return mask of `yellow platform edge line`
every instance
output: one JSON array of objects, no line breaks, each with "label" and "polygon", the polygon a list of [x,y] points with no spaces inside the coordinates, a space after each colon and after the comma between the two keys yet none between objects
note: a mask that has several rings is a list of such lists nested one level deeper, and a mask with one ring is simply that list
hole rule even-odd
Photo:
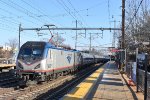
[{"label": "yellow platform edge line", "polygon": [[90,94],[90,90],[91,91],[93,87],[96,83],[98,79],[104,70],[105,66],[106,68],[107,63],[105,64],[101,67],[88,77],[84,80],[83,81],[82,83],[81,83],[77,86],[69,93],[62,98],[61,100],[78,100],[85,99],[88,94],[89,92]]}]

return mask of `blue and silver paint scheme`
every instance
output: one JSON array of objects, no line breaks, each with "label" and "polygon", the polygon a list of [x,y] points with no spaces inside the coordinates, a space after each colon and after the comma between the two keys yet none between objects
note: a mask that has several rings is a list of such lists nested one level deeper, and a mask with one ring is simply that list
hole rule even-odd
[{"label": "blue and silver paint scheme", "polygon": [[18,55],[16,64],[17,66],[16,68],[18,73],[20,76],[24,76],[29,75],[29,79],[30,77],[30,76],[35,78],[35,76],[38,76],[39,79],[39,76],[44,80],[43,76],[50,75],[59,72],[73,69],[78,66],[81,65],[81,60],[80,53],[79,51],[71,50],[67,50],[62,48],[58,48],[49,43],[45,42],[41,42],[29,41],[22,45],[21,49],[20,50]]}]

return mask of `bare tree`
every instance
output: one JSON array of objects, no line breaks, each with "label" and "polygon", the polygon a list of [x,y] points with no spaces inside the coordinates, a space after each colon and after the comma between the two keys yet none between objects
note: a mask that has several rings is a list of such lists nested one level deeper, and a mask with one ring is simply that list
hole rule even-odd
[{"label": "bare tree", "polygon": [[60,46],[64,44],[62,43],[66,40],[57,33],[53,35],[53,37],[48,41],[50,42],[54,45],[56,46]]},{"label": "bare tree", "polygon": [[7,44],[12,48],[10,49],[15,50],[18,44],[18,43],[17,39],[9,39],[9,42]]},{"label": "bare tree", "polygon": [[[142,50],[147,50],[149,49],[142,44],[144,42],[150,42],[150,27],[149,29],[150,23],[150,10],[147,4],[148,4],[148,1],[150,4],[150,1],[144,0],[140,6],[140,4],[141,0],[128,0],[126,3],[126,23],[125,27],[126,25],[125,31],[126,35],[125,33],[125,47],[131,51],[133,48],[135,51],[136,46],[137,47]],[[120,40],[121,41],[121,38],[119,38],[119,42]],[[120,42],[119,46],[122,43]]]},{"label": "bare tree", "polygon": [[0,58],[4,58],[4,52],[3,49],[2,51],[3,47],[0,47]]},{"label": "bare tree", "polygon": [[16,48],[17,48],[18,43],[17,39],[13,38],[15,39],[9,39],[8,42],[9,43],[5,43],[10,47],[10,51],[8,51],[7,55],[8,54],[7,56],[11,57],[12,56],[13,56],[14,53]]}]

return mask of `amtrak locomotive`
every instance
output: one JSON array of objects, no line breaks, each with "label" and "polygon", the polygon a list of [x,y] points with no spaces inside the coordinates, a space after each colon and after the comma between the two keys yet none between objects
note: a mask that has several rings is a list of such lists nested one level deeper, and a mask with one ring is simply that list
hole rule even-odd
[{"label": "amtrak locomotive", "polygon": [[16,64],[17,74],[22,78],[27,81],[29,80],[34,81],[38,81],[36,82],[51,80],[49,79],[55,78],[59,75],[61,75],[75,72],[83,68],[84,67],[89,67],[85,65],[88,65],[99,62],[100,61],[98,57],[98,56],[91,55],[87,53],[79,52],[81,51],[72,50],[68,50],[61,48],[56,47],[50,43],[46,42],[30,41],[22,45],[18,55]]}]

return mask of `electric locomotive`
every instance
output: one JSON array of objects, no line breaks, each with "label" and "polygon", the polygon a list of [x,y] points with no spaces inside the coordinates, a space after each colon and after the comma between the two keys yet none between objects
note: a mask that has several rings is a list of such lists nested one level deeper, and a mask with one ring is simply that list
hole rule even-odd
[{"label": "electric locomotive", "polygon": [[16,65],[17,73],[19,76],[20,77],[27,81],[28,80],[41,81],[45,81],[51,78],[57,77],[59,75],[57,74],[62,74],[72,72],[78,69],[78,66],[80,66],[82,61],[81,60],[81,54],[79,51],[71,50],[67,50],[62,48],[58,48],[51,44],[47,42],[41,42],[29,41],[22,45],[18,55]]},{"label": "electric locomotive", "polygon": [[98,62],[99,62],[99,60],[98,56],[95,56],[88,53],[84,53],[76,50],[70,50],[62,48],[56,47],[50,43],[49,42],[35,41],[29,41],[27,42],[21,46],[21,48],[17,57],[16,66],[17,71],[17,75],[21,78],[26,82],[30,80],[31,81],[39,82],[46,81],[51,79],[56,78],[60,75],[65,75],[69,73],[74,73],[84,68],[89,67],[87,66]]}]

